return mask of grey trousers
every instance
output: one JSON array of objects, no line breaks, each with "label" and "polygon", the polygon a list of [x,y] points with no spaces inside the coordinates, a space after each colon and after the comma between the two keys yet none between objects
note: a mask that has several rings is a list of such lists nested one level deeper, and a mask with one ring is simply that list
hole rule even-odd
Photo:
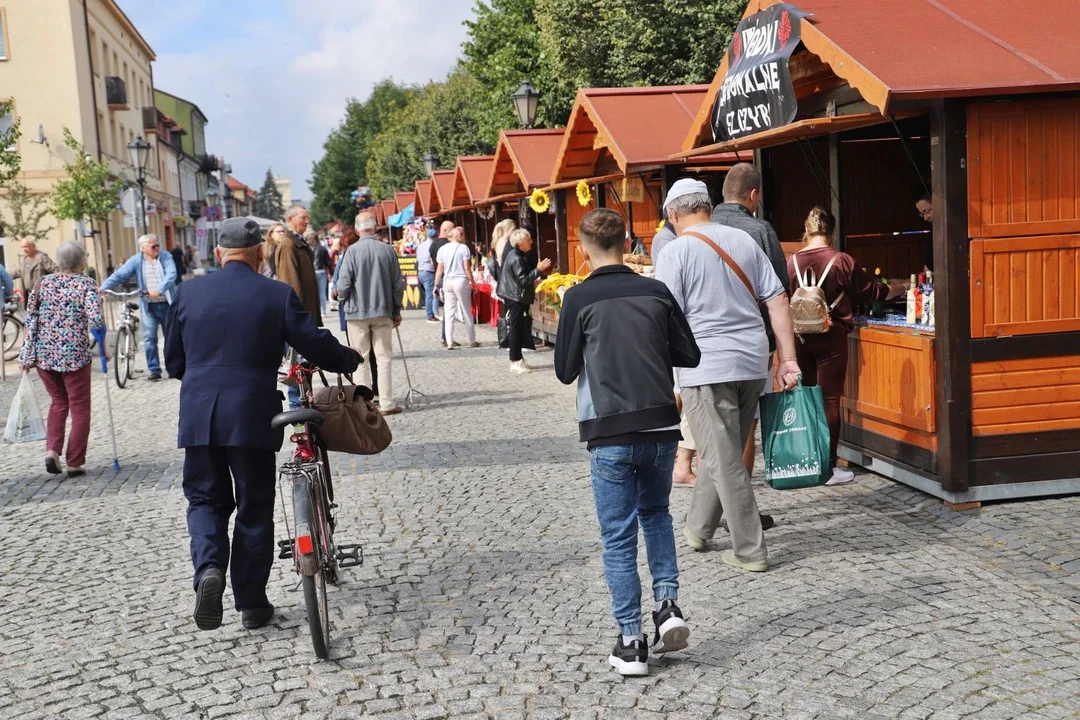
[{"label": "grey trousers", "polygon": [[681,387],[684,409],[697,446],[700,466],[686,522],[687,530],[703,539],[712,538],[722,517],[726,517],[735,555],[740,561],[753,562],[767,559],[767,549],[751,481],[742,462],[742,452],[751,430],[756,408],[766,380],[754,380],[693,387]]}]

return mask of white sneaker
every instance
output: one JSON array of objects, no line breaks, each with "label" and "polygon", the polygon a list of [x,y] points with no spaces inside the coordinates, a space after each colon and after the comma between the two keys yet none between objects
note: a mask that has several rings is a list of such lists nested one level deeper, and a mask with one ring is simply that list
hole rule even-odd
[{"label": "white sneaker", "polygon": [[524,364],[523,361],[519,361],[515,362],[510,362],[510,372],[514,374],[527,374],[532,372],[532,368]]},{"label": "white sneaker", "polygon": [[530,365],[523,359],[520,362],[523,367],[531,371],[535,369],[534,367]]},{"label": "white sneaker", "polygon": [[833,475],[824,485],[831,486],[844,485],[853,482],[855,478],[855,476],[853,472],[847,469],[836,467],[833,470]]}]

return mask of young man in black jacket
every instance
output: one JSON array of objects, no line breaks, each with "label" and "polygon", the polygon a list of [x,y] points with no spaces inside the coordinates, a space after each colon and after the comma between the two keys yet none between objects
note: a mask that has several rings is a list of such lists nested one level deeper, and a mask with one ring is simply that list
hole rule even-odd
[{"label": "young man in black jacket", "polygon": [[623,675],[648,675],[648,646],[641,627],[641,585],[637,570],[637,531],[639,520],[644,534],[655,603],[653,652],[663,653],[686,648],[690,632],[677,605],[678,571],[669,500],[675,451],[680,437],[680,419],[672,387],[673,367],[697,367],[701,353],[680,307],[664,283],[639,276],[622,263],[627,239],[622,217],[608,208],[588,212],[579,225],[582,246],[593,270],[588,279],[565,293],[557,336],[555,366],[557,376],[566,385],[578,379],[578,408],[580,439],[589,445],[595,502],[604,546],[603,565],[612,598],[612,611],[621,633],[608,661]]}]

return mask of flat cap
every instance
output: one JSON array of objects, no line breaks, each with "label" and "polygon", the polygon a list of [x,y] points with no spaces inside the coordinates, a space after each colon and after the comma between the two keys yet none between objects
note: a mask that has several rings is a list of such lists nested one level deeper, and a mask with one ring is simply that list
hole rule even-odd
[{"label": "flat cap", "polygon": [[218,237],[217,246],[223,248],[233,248],[237,249],[253,247],[261,243],[263,239],[259,224],[250,217],[233,217],[222,222],[218,230]]}]

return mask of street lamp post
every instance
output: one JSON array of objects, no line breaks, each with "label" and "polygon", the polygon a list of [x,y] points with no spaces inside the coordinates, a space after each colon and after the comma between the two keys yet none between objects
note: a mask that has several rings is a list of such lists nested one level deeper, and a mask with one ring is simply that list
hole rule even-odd
[{"label": "street lamp post", "polygon": [[438,161],[435,155],[430,150],[422,157],[422,162],[429,177],[431,177],[436,169]]},{"label": "street lamp post", "polygon": [[511,96],[521,127],[528,129],[534,125],[537,113],[539,93],[526,78]]},{"label": "street lamp post", "polygon": [[[211,260],[215,257],[213,249],[217,247],[217,231],[216,227],[220,217],[219,212],[216,212],[213,219],[207,218],[209,222],[215,223],[211,228],[212,232],[212,244],[208,254]],[[212,187],[208,187],[205,194],[207,206],[217,208],[217,204],[218,192],[216,188]]]},{"label": "street lamp post", "polygon": [[139,188],[139,212],[142,222],[142,234],[147,235],[145,194],[146,168],[149,158],[151,146],[141,135],[136,135],[136,139],[127,145],[130,155],[131,163],[136,171],[136,181]]}]

